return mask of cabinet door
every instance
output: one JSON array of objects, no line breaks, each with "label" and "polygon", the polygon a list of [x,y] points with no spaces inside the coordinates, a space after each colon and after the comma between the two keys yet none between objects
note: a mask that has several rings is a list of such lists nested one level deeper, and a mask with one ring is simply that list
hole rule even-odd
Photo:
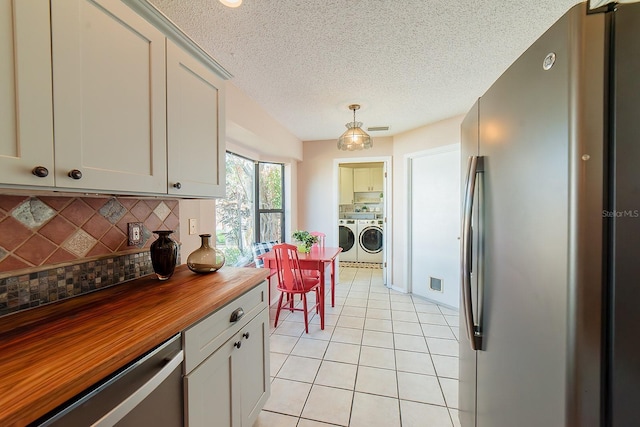
[{"label": "cabinet door", "polygon": [[[0,0],[0,183],[7,184],[52,186],[54,182],[53,128],[49,10],[49,0]],[[49,172],[46,177],[39,178],[31,172],[37,166],[45,167]]]},{"label": "cabinet door", "polygon": [[215,73],[170,41],[167,41],[167,106],[168,172],[169,193],[182,196],[225,197],[225,154],[224,131],[224,81],[215,75]]},{"label": "cabinet door", "polygon": [[370,169],[371,191],[384,191],[384,173],[383,168],[372,168]]},{"label": "cabinet door", "polygon": [[242,427],[249,427],[253,425],[270,394],[269,332],[269,319],[268,310],[264,309],[261,313],[248,324],[242,331],[243,340],[242,346],[238,353],[241,359],[237,375],[241,382],[241,399]]},{"label": "cabinet door", "polygon": [[240,400],[240,387],[235,377],[237,356],[240,349],[233,346],[238,340],[236,336],[224,344],[200,365],[185,377],[185,385],[186,425],[190,427],[210,426],[231,427],[241,425]]},{"label": "cabinet door", "polygon": [[[139,193],[166,193],[166,107],[165,38],[160,31],[119,1],[105,0],[66,0],[52,2],[51,14],[54,105],[56,186],[61,187]],[[68,174],[75,169],[82,173],[81,179],[73,179]]]},{"label": "cabinet door", "polygon": [[370,168],[353,168],[353,192],[366,192],[371,190],[370,184]]},{"label": "cabinet door", "polygon": [[339,167],[340,191],[340,204],[352,204],[353,202],[354,183],[353,174],[353,168]]}]

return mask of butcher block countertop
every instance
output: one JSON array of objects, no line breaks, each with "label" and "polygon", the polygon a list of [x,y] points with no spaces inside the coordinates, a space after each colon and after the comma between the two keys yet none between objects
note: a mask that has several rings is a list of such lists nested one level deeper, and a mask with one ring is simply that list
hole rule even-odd
[{"label": "butcher block countertop", "polygon": [[88,294],[0,318],[0,426],[23,426],[35,420],[177,333],[182,331],[263,281],[268,275],[268,269],[240,268],[226,267],[212,274],[200,275],[194,273],[180,265],[168,281],[160,281],[151,275]]}]

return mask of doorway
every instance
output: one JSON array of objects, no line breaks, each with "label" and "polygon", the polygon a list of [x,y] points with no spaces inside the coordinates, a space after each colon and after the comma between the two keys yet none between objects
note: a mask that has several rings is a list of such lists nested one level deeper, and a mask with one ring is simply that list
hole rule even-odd
[{"label": "doorway", "polygon": [[341,262],[349,262],[356,266],[365,266],[383,269],[383,284],[390,285],[391,236],[391,211],[389,203],[391,199],[391,157],[370,157],[362,158],[334,159],[334,172],[336,193],[334,209],[336,241],[344,243],[343,252],[340,257]]},{"label": "doorway", "polygon": [[459,307],[459,250],[460,208],[460,148],[458,143],[406,156],[409,186],[408,209],[408,262],[407,269],[408,289],[414,294],[456,309]]}]

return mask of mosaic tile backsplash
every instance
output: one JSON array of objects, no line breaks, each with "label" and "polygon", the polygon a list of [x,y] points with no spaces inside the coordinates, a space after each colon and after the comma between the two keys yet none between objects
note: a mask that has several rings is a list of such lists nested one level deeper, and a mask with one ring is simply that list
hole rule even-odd
[{"label": "mosaic tile backsplash", "polygon": [[[151,231],[161,229],[177,230],[172,237],[179,242],[179,204],[177,200],[154,200],[108,197],[77,197],[0,195],[0,278],[0,316],[27,308],[92,291],[99,288],[149,274],[152,270],[148,251],[144,251],[155,239]],[[127,230],[130,222],[143,223],[141,243],[137,246],[128,246]]]}]

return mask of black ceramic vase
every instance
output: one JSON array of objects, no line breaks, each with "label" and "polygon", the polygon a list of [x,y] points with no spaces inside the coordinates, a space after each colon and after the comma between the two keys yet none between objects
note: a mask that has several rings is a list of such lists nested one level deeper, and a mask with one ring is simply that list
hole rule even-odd
[{"label": "black ceramic vase", "polygon": [[215,272],[223,266],[225,262],[225,257],[223,252],[210,246],[211,234],[201,234],[201,246],[188,256],[187,261],[187,265],[190,270],[197,273],[208,273]]},{"label": "black ceramic vase", "polygon": [[154,272],[155,272],[159,280],[166,280],[171,277],[175,269],[178,255],[178,244],[169,236],[174,232],[171,230],[152,231],[159,236],[150,246],[150,255]]}]

